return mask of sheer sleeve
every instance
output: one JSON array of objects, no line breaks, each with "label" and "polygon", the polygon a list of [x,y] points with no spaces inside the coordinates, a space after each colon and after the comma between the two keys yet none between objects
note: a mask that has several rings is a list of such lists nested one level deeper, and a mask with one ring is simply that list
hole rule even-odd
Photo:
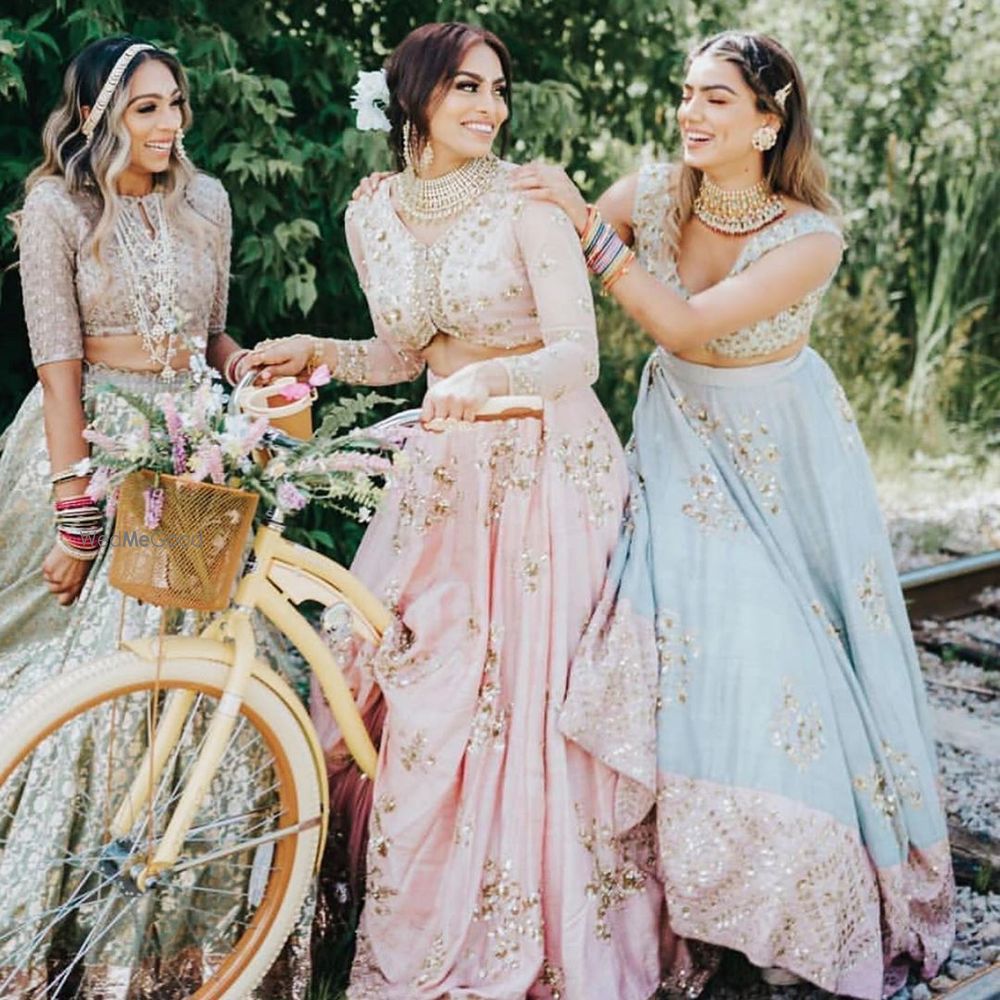
[{"label": "sheer sleeve", "polygon": [[228,195],[220,183],[220,203],[218,209],[218,222],[221,230],[218,246],[216,265],[216,285],[209,317],[207,331],[209,337],[217,336],[225,332],[226,327],[231,269],[232,235],[232,212]]},{"label": "sheer sleeve", "polygon": [[511,393],[536,395],[556,400],[566,392],[591,385],[598,375],[598,350],[593,300],[578,236],[563,210],[539,202],[527,201],[521,207],[515,221],[515,233],[534,297],[543,347],[533,353],[500,358],[508,371]]},{"label": "sheer sleeve", "polygon": [[190,182],[185,194],[188,204],[207,221],[212,224],[214,241],[215,282],[206,325],[207,334],[210,338],[225,333],[231,268],[232,236],[232,215],[230,201],[225,188],[219,180],[207,174],[199,172]]},{"label": "sheer sleeve", "polygon": [[54,181],[43,181],[34,186],[28,194],[20,217],[19,234],[20,272],[24,310],[33,364],[36,368],[49,363],[83,358],[82,326],[75,284],[77,246],[76,241],[77,209],[61,185]]},{"label": "sheer sleeve", "polygon": [[[393,342],[377,316],[377,310],[371,309],[376,336],[365,340],[335,340],[337,360],[333,376],[339,380],[362,385],[385,385],[414,380],[422,373],[425,363],[420,353],[400,347]],[[368,294],[369,276],[364,256],[363,243],[356,216],[356,202],[348,207],[345,223],[348,248],[362,289]]]}]

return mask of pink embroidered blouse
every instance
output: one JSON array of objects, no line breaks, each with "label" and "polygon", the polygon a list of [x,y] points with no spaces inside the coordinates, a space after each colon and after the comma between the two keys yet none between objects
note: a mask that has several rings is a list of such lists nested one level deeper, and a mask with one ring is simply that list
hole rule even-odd
[{"label": "pink embroidered blouse", "polygon": [[539,395],[550,400],[593,382],[598,372],[598,353],[593,302],[577,234],[566,214],[551,205],[527,200],[510,189],[508,177],[514,165],[503,162],[492,187],[457,219],[440,238],[427,245],[416,239],[399,219],[390,199],[390,184],[382,184],[374,196],[351,203],[346,218],[347,241],[357,273],[368,302],[376,335],[369,340],[338,340],[337,378],[358,384],[379,385],[414,379],[425,365],[421,352],[439,331],[480,346],[507,349],[539,342],[536,352],[499,358],[508,370],[511,393]]}]

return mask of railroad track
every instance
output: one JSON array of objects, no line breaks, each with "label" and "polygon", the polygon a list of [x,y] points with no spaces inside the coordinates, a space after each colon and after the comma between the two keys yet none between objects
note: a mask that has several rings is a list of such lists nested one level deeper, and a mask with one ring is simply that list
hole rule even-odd
[{"label": "railroad track", "polygon": [[[996,761],[1000,769],[1000,729],[994,719],[980,717],[987,713],[982,708],[977,719],[976,706],[991,705],[1000,695],[1000,685],[993,687],[994,670],[1000,677],[1000,640],[970,628],[969,619],[1000,618],[1000,549],[901,574],[901,581],[916,642],[922,648],[942,658],[943,663],[971,663],[981,668],[989,683],[971,684],[943,678],[926,678],[930,687],[966,700],[959,707],[933,706],[931,715],[937,739]],[[1000,891],[1000,841],[994,836],[973,833],[951,821],[949,828],[957,881],[975,887],[977,891]],[[994,963],[955,983],[943,992],[935,991],[933,1000],[998,1000],[1000,996],[1000,963]]]},{"label": "railroad track", "polygon": [[976,600],[979,594],[990,588],[1000,588],[1000,549],[989,552],[955,559],[946,563],[901,573],[900,580],[904,593],[911,622],[915,624],[927,619],[948,620],[970,615],[984,613],[984,606]]}]

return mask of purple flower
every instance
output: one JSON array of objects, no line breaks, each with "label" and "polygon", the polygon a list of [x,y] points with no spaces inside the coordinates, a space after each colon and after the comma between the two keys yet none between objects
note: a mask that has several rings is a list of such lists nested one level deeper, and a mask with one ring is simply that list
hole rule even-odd
[{"label": "purple flower", "polygon": [[145,503],[144,516],[144,526],[149,530],[154,530],[159,527],[162,518],[164,502],[164,490],[160,487],[150,487],[145,489],[143,494]]},{"label": "purple flower", "polygon": [[308,498],[292,484],[288,482],[282,482],[277,489],[277,498],[279,506],[285,510],[294,511],[302,510],[308,502]]},{"label": "purple flower", "polygon": [[179,434],[172,442],[172,457],[174,470],[175,474],[180,475],[187,471],[186,441],[183,434]]}]

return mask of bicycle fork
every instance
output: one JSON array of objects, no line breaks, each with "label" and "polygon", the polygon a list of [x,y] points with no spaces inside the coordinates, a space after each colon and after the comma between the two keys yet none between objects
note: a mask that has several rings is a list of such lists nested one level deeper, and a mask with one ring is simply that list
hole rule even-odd
[{"label": "bicycle fork", "polygon": [[[177,862],[183,842],[212,781],[239,716],[244,696],[252,676],[256,647],[248,610],[237,606],[211,628],[220,638],[232,640],[234,647],[233,663],[219,704],[209,724],[203,744],[180,797],[153,855],[133,877],[138,889],[143,892],[151,879]],[[157,726],[152,745],[146,752],[130,789],[114,817],[110,830],[112,840],[126,837],[145,806],[152,810],[149,791],[159,781],[172,749],[176,744],[198,692],[182,689],[170,693],[164,713]]]}]

